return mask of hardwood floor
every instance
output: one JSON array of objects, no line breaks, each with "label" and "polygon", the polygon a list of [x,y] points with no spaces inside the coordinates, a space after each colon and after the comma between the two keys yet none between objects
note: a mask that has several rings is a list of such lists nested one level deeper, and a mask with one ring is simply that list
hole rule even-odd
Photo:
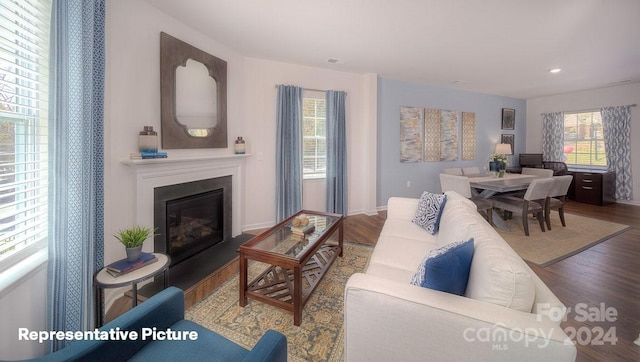
[{"label": "hardwood floor", "polygon": [[[586,342],[577,344],[578,353],[577,361],[640,361],[640,347],[632,342],[640,336],[640,207],[618,203],[605,206],[596,206],[569,201],[566,205],[566,212],[598,219],[630,225],[631,229],[578,254],[544,268],[528,263],[531,267],[565,305],[571,308],[567,320],[560,325],[570,333],[575,330],[578,334],[572,339]],[[386,211],[374,216],[358,215],[347,217],[345,221],[345,240],[374,246],[386,218]],[[591,311],[583,307],[596,307],[599,311],[602,304],[606,308],[614,308],[617,314],[614,321],[579,322],[580,317],[585,316],[602,317],[593,313],[585,314],[582,310]],[[122,298],[109,311],[106,321],[126,311],[130,306],[130,300]],[[615,346],[605,341],[604,335],[599,335],[601,328],[603,332],[612,331],[617,339]],[[603,344],[597,345],[600,340]]]},{"label": "hardwood floor", "polygon": [[[632,342],[640,336],[640,207],[618,203],[605,206],[590,205],[569,201],[566,205],[566,212],[598,219],[630,225],[631,229],[569,258],[544,268],[530,264],[531,267],[565,305],[574,311],[569,314],[566,322],[562,323],[562,327],[570,332],[577,331],[578,337],[585,341],[585,345],[578,344],[578,361],[640,361],[640,347]],[[593,322],[579,322],[584,313],[575,311],[576,306],[582,307],[581,303],[591,307],[616,309],[617,316],[615,321],[609,322],[600,320]],[[595,345],[600,330],[613,332],[618,339],[615,345],[606,342],[602,345]]]}]

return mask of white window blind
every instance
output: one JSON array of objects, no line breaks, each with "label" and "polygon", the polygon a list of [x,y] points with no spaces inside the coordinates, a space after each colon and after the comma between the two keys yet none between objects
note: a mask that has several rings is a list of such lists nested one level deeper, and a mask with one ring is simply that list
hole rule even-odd
[{"label": "white window blind", "polygon": [[0,271],[4,270],[46,246],[47,235],[48,189],[48,110],[49,44],[51,0],[0,0]]},{"label": "white window blind", "polygon": [[316,178],[322,178],[326,177],[326,105],[324,92],[320,93],[313,93],[305,90],[305,95],[303,99],[303,179]]}]

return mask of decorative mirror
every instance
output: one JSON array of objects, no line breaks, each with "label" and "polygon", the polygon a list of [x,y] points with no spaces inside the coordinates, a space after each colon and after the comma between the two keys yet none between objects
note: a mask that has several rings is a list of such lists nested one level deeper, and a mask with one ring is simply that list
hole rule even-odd
[{"label": "decorative mirror", "polygon": [[227,62],[209,54],[167,34],[162,31],[160,46],[161,128],[162,149],[213,148],[227,148],[226,99],[226,84]]}]

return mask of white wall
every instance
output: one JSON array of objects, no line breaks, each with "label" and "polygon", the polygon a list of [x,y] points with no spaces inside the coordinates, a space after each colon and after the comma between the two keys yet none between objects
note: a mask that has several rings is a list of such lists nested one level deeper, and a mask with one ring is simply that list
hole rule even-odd
[{"label": "white wall", "polygon": [[[347,152],[349,192],[349,214],[375,212],[375,203],[371,204],[370,189],[366,186],[371,180],[368,173],[371,168],[375,169],[375,158],[370,160],[371,147],[375,148],[375,143],[371,144],[368,135],[369,130],[375,127],[375,113],[372,119],[367,111],[371,105],[366,95],[377,85],[369,80],[373,75],[365,75],[322,69],[246,57],[244,64],[245,70],[244,84],[245,120],[249,126],[245,128],[244,136],[247,141],[249,152],[255,155],[247,160],[247,180],[246,195],[247,205],[245,212],[246,228],[251,229],[272,225],[275,221],[275,198],[276,94],[275,85],[280,84],[289,84],[311,89],[346,91],[347,123]],[[308,193],[313,186],[322,187],[321,183],[304,183]]]},{"label": "white wall", "polygon": [[[527,100],[526,143],[527,147],[526,152],[542,152],[542,113],[566,111],[573,111],[590,110],[608,106],[619,106],[640,103],[640,83],[626,85],[597,89],[532,99]],[[631,145],[633,188],[634,198],[631,203],[640,205],[640,107],[632,107]]]},{"label": "white wall", "polygon": [[47,269],[45,262],[22,279],[0,294],[0,360],[15,360],[39,357],[45,353],[45,344],[40,344],[36,341],[18,341],[18,328],[26,328],[32,331],[46,330]]}]

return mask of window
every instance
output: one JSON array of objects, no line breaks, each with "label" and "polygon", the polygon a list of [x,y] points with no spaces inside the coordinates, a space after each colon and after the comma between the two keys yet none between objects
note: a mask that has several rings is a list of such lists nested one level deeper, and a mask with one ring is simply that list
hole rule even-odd
[{"label": "window", "polygon": [[0,272],[46,246],[47,232],[47,208],[48,170],[47,147],[49,36],[51,7],[50,0],[0,0],[0,94]]},{"label": "window", "polygon": [[565,113],[564,118],[564,149],[565,163],[570,166],[577,167],[602,168],[606,168],[607,164],[603,131],[602,119],[599,111],[593,112],[571,113]]},{"label": "window", "polygon": [[323,178],[326,177],[326,103],[323,92],[313,96],[305,96],[303,99],[303,179]]}]

